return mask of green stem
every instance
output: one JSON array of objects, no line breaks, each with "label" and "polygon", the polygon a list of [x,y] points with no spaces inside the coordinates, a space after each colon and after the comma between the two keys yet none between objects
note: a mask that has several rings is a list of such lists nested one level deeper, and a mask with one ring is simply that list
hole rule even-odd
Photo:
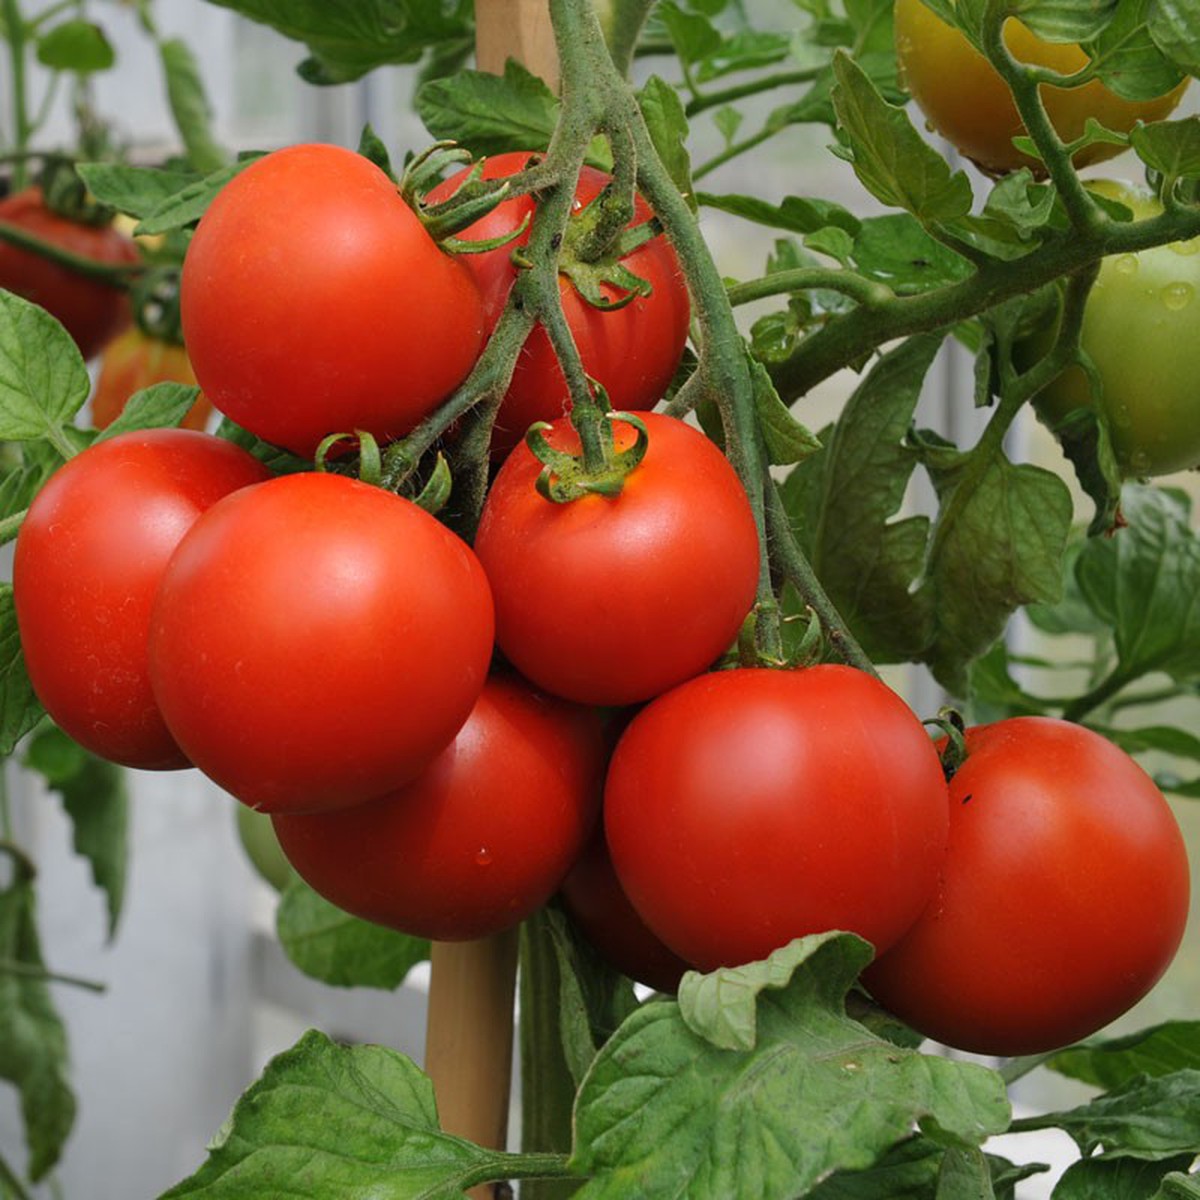
[{"label": "green stem", "polygon": [[4,1159],[0,1155],[0,1182],[11,1196],[13,1200],[32,1200],[31,1194],[27,1191],[23,1184],[8,1166]]},{"label": "green stem", "polygon": [[127,287],[131,279],[145,269],[141,264],[114,264],[104,263],[69,251],[33,234],[10,222],[0,220],[0,240],[37,254],[83,276],[118,287]]},{"label": "green stem", "polygon": [[465,1171],[456,1181],[457,1186],[464,1192],[472,1188],[489,1182],[505,1180],[580,1179],[577,1175],[568,1168],[566,1154],[535,1154],[497,1154],[483,1159],[474,1169]]},{"label": "green stem", "polygon": [[12,149],[16,154],[12,182],[12,191],[19,191],[28,184],[28,173],[23,157],[28,145],[32,131],[27,108],[27,79],[25,71],[25,59],[26,37],[24,20],[17,0],[2,0],[5,22],[8,33],[9,55],[11,71],[11,103],[13,118],[13,138]]},{"label": "green stem", "polygon": [[763,76],[745,83],[712,92],[696,94],[685,106],[686,115],[690,118],[714,107],[784,86],[815,81],[819,73],[817,69],[802,69]]},{"label": "green stem", "polygon": [[622,76],[628,76],[632,61],[637,51],[640,34],[653,4],[653,0],[597,0],[595,5],[598,21],[603,33],[613,65]]},{"label": "green stem", "polygon": [[845,270],[814,267],[802,267],[778,272],[753,280],[728,286],[727,292],[729,303],[734,307],[776,295],[820,289],[847,295],[868,307],[878,307],[895,298],[895,292],[886,285]]},{"label": "green stem", "polygon": [[694,180],[699,180],[733,159],[755,148],[780,132],[783,127],[766,126],[756,134],[739,142],[732,143],[723,150],[693,169],[692,176]]},{"label": "green stem", "polygon": [[1065,706],[1062,715],[1065,720],[1079,722],[1088,714],[1105,703],[1130,683],[1138,676],[1118,667],[1111,672],[1106,678],[1088,692],[1074,700]]},{"label": "green stem", "polygon": [[103,993],[108,989],[106,984],[72,975],[57,973],[37,965],[0,957],[0,976],[7,974],[25,978],[34,979],[49,983],[57,983],[76,987],[98,993]]}]

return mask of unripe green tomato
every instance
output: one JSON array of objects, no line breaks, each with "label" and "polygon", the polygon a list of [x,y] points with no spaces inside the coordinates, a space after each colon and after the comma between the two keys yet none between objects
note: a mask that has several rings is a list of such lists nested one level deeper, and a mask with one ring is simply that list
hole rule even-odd
[{"label": "unripe green tomato", "polygon": [[[1121,472],[1127,477],[1160,476],[1200,465],[1200,242],[1199,238],[1105,258],[1086,302],[1080,343],[1096,367],[1102,389],[1101,402]],[[1034,399],[1038,415],[1052,428],[1072,410],[1093,403],[1090,381],[1081,366],[1071,365]],[[1160,212],[1158,200],[1147,190],[1099,180],[1087,186],[1127,205],[1138,219]],[[1035,335],[1017,350],[1018,366],[1028,366],[1051,346],[1052,329]]]},{"label": "unripe green tomato", "polygon": [[259,875],[277,891],[282,891],[294,871],[280,847],[270,816],[240,803],[236,803],[237,832],[244,850],[251,864]]}]

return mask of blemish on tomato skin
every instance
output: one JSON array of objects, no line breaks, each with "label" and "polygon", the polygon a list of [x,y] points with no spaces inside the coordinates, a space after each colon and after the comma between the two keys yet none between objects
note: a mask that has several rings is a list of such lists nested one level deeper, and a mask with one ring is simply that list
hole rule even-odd
[{"label": "blemish on tomato skin", "polygon": [[963,796],[961,803],[962,805],[966,805],[973,797],[973,793],[968,793]]}]

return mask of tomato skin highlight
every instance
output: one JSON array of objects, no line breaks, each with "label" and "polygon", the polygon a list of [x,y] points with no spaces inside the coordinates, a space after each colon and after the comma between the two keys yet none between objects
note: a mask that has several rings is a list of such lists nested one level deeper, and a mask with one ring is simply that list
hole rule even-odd
[{"label": "tomato skin highlight", "polygon": [[[706,669],[730,646],[755,600],[760,555],[755,523],[746,493],[728,461],[702,433],[674,417],[642,413],[650,439],[645,458],[627,477],[618,497],[592,495],[560,505],[542,497],[534,485],[542,465],[524,443],[512,452],[498,472],[483,509],[474,547],[491,581],[496,603],[498,646],[519,671],[545,690],[578,702],[617,706],[641,702]],[[559,419],[545,435],[552,447],[577,453],[579,440],[566,417]],[[618,449],[633,443],[634,429],[619,420],[613,429]]]},{"label": "tomato skin highlight", "polygon": [[386,797],[335,812],[303,815],[275,814],[273,820],[281,846],[292,865],[313,888],[347,913],[417,936],[445,940],[480,938],[513,927],[547,901],[571,866],[596,822],[602,785],[605,743],[600,719],[594,711],[540,695],[519,679],[491,677],[453,743],[416,779]]},{"label": "tomato skin highlight", "polygon": [[[690,318],[690,301],[680,267],[669,240],[661,233],[622,258],[622,265],[651,285],[651,293],[613,311],[602,311],[583,299],[565,274],[558,280],[564,312],[587,373],[604,387],[613,411],[646,411],[663,397],[681,360]],[[530,334],[519,355],[493,431],[492,453],[501,458],[519,443],[532,423],[557,419],[570,408],[566,382],[545,330],[539,325]],[[528,230],[503,247],[463,256],[481,289],[488,333],[494,329],[517,274],[511,260],[513,249],[528,242]],[[535,210],[532,196],[519,196],[506,201],[456,236],[466,241],[484,241],[515,232]],[[505,178],[522,170],[533,156],[528,151],[494,155],[483,161],[482,178]],[[610,180],[606,173],[585,165],[578,178],[574,207],[577,212],[591,203]],[[447,199],[458,189],[468,172],[463,170],[430,191],[429,202]],[[635,200],[634,226],[651,218],[652,210],[640,196]],[[605,283],[600,290],[611,301],[624,293]]]},{"label": "tomato skin highlight", "polygon": [[153,687],[168,725],[195,765],[242,802],[267,811],[306,811],[345,806],[376,798],[415,776],[452,740],[484,685],[492,650],[493,615],[486,577],[469,547],[422,509],[403,498],[344,476],[309,473],[279,477],[215,506],[181,543],[162,580],[151,623],[150,662]]},{"label": "tomato skin highlight", "polygon": [[[1044,177],[1045,164],[1017,150],[1011,139],[1026,133],[1011,94],[999,73],[959,30],[943,21],[919,0],[895,0],[895,42],[902,80],[932,126],[964,155],[987,173],[1000,175],[1024,167]],[[1065,143],[1082,136],[1089,116],[1117,132],[1129,132],[1136,122],[1164,119],[1178,104],[1186,87],[1186,80],[1162,96],[1138,102],[1122,98],[1095,79],[1078,88],[1066,89],[1043,85],[1039,91],[1051,122]],[[1014,17],[1005,22],[1004,39],[1009,51],[1020,61],[1070,75],[1084,68],[1089,60],[1078,44],[1045,42]],[[1126,147],[1096,142],[1074,154],[1076,167],[1104,161],[1122,152]]]},{"label": "tomato skin highlight", "polygon": [[84,747],[111,761],[142,769],[173,769],[191,765],[165,726],[150,686],[147,644],[152,604],[169,559],[182,537],[210,506],[233,491],[266,480],[268,471],[246,452],[225,441],[195,431],[163,429],[122,434],[90,446],[57,470],[36,496],[21,526],[14,555],[14,598],[24,657],[36,695],[61,728]]},{"label": "tomato skin highlight", "polygon": [[700,676],[653,700],[633,719],[617,745],[607,776],[604,825],[614,867],[626,893],[651,930],[679,956],[705,971],[758,959],[799,936],[835,929],[850,930],[886,950],[915,922],[932,895],[945,849],[949,817],[946,789],[936,749],[918,718],[890,688],[863,672],[835,664],[790,670],[741,668]]},{"label": "tomato skin highlight", "polygon": [[[37,304],[57,318],[71,335],[84,358],[89,360],[130,323],[132,316],[127,296],[121,288],[88,277],[36,253],[0,239],[0,286]],[[40,187],[29,187],[0,200],[0,220],[72,253],[105,265],[135,265],[141,258],[133,241],[110,225],[90,225],[63,217],[46,207]]]},{"label": "tomato skin highlight", "polygon": [[[101,357],[100,368],[90,402],[92,423],[97,430],[106,428],[121,415],[130,397],[136,392],[159,382],[173,382],[195,386],[197,381],[183,347],[150,336],[135,326],[123,332],[106,347]],[[184,418],[181,427],[204,430],[212,413],[212,405],[201,395]]]},{"label": "tomato skin highlight", "polygon": [[1173,959],[1187,922],[1190,885],[1186,848],[1172,812],[1150,777],[1119,748],[1087,728],[1051,718],[1017,717],[966,731],[967,757],[950,782],[950,829],[948,849],[936,897],[908,934],[864,972],[864,981],[879,1001],[921,1033],[958,1049],[992,1055],[1041,1054],[1099,1031],[1147,993]]},{"label": "tomato skin highlight", "polygon": [[405,435],[465,380],[483,344],[482,302],[469,269],[437,246],[384,172],[361,155],[333,145],[301,144],[274,151],[248,166],[220,191],[199,223],[183,264],[180,301],[185,345],[203,391],[218,410],[259,437],[309,458],[327,433],[367,430],[382,442]]}]

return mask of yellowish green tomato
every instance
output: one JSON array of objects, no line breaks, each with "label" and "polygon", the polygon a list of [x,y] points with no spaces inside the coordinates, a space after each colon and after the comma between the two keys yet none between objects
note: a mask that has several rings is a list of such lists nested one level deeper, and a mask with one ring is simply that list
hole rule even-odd
[{"label": "yellowish green tomato", "polygon": [[[1101,386],[1100,399],[1122,473],[1128,477],[1157,476],[1200,466],[1200,238],[1106,258],[1086,302],[1080,344],[1095,365]],[[1040,417],[1052,427],[1071,410],[1094,402],[1088,377],[1080,366],[1072,366],[1059,375],[1034,401]],[[1138,219],[1160,212],[1158,200],[1146,189],[1103,181],[1088,186],[1126,204]],[[1049,330],[1018,350],[1018,365],[1025,365],[1050,346]]]},{"label": "yellowish green tomato", "polygon": [[[919,0],[895,0],[895,43],[903,81],[932,128],[984,171],[997,176],[1024,167],[1043,174],[1042,164],[1017,150],[1012,139],[1026,132],[1006,83],[991,64],[960,31],[945,23]],[[1089,116],[1116,132],[1128,132],[1137,121],[1160,120],[1176,108],[1187,81],[1162,96],[1146,101],[1131,101],[1118,96],[1096,79],[1076,89],[1042,86],[1041,95],[1051,121],[1061,138],[1068,143],[1081,136]],[[1013,17],[1004,24],[1004,43],[1018,60],[1070,75],[1087,65],[1088,57],[1078,44],[1056,44],[1043,41]],[[1092,144],[1075,154],[1076,166],[1103,161],[1121,152],[1120,145]]]}]

